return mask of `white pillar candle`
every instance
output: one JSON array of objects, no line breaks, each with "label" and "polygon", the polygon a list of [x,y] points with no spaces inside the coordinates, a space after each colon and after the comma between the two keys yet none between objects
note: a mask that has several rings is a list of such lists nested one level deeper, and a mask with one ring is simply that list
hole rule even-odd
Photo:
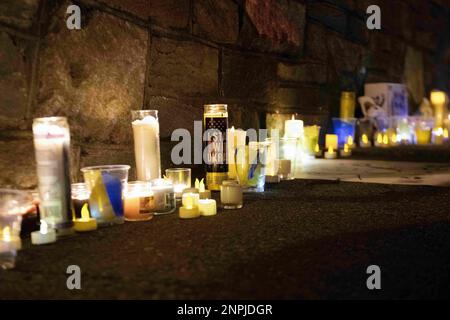
[{"label": "white pillar candle", "polygon": [[217,210],[216,201],[212,199],[200,199],[198,202],[198,206],[200,214],[204,216],[210,216],[215,215],[217,214]]},{"label": "white pillar candle", "polygon": [[286,120],[285,123],[285,137],[290,138],[301,138],[303,135],[303,121],[301,120],[296,120],[294,116],[295,115],[293,115],[291,120]]},{"label": "white pillar candle", "polygon": [[[157,179],[161,177],[160,158],[159,127],[159,123],[154,110],[143,110],[141,111],[134,111],[138,114],[144,115],[141,119],[137,119],[132,122],[133,131],[137,174],[138,180],[143,181],[149,181],[153,179]],[[145,114],[147,113],[153,112],[155,116]]]}]

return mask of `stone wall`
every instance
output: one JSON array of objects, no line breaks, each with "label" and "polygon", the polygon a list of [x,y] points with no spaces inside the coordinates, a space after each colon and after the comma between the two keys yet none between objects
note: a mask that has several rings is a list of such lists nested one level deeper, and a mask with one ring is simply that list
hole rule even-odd
[{"label": "stone wall", "polygon": [[[370,0],[118,0],[1,0],[0,8],[0,185],[27,188],[36,188],[31,125],[33,117],[55,115],[68,116],[71,125],[73,142],[72,161],[74,180],[79,178],[79,168],[85,165],[123,163],[134,164],[129,110],[143,108],[158,109],[160,113],[163,168],[170,166],[171,132],[178,127],[193,129],[193,120],[200,120],[204,102],[223,102],[229,104],[231,124],[240,127],[263,127],[266,111],[295,112],[309,119],[325,120],[337,111],[339,91],[349,88],[360,91],[363,81],[407,82],[418,87],[412,95],[416,101],[434,86],[449,90],[450,62],[448,1]],[[378,4],[382,10],[382,31],[369,31],[365,26],[366,9],[369,4]],[[72,2],[82,7],[82,30],[69,31],[65,26],[66,9]]]}]

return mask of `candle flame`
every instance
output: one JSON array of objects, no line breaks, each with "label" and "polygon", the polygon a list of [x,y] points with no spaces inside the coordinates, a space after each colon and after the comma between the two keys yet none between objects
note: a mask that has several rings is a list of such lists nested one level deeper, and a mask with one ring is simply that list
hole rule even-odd
[{"label": "candle flame", "polygon": [[348,137],[347,141],[348,145],[353,145],[354,141],[353,143],[353,137],[352,136],[348,136]]},{"label": "candle flame", "polygon": [[383,144],[387,145],[388,143],[389,145],[389,139],[387,134],[383,135]]},{"label": "candle flame", "polygon": [[292,116],[291,120],[295,120],[295,115],[292,115]]},{"label": "candle flame", "polygon": [[362,141],[364,144],[368,144],[369,143],[368,138],[366,134],[363,134],[362,137]]},{"label": "candle flame", "polygon": [[442,127],[440,127],[435,130],[435,135],[438,136],[442,136],[444,135],[444,131]]},{"label": "candle flame", "polygon": [[85,203],[83,207],[82,206],[81,215],[82,220],[88,220],[90,219],[90,215],[88,207],[88,203]]},{"label": "candle flame", "polygon": [[199,192],[205,192],[205,186],[204,179],[202,178],[199,184]]},{"label": "candle flame", "polygon": [[377,143],[381,144],[383,141],[383,135],[380,133],[378,133],[377,136]]},{"label": "candle flame", "polygon": [[10,227],[8,226],[6,227],[4,227],[2,232],[3,236],[3,241],[8,242],[12,241],[11,240],[11,234]]},{"label": "candle flame", "polygon": [[332,146],[329,146],[328,149],[328,153],[333,153],[334,151]]},{"label": "candle flame", "polygon": [[396,143],[397,141],[397,136],[394,132],[391,136],[391,142]]},{"label": "candle flame", "polygon": [[349,148],[348,144],[345,144],[344,147],[344,151],[346,154],[349,150]]},{"label": "candle flame", "polygon": [[45,220],[41,220],[40,231],[41,234],[46,235],[48,232],[48,225]]},{"label": "candle flame", "polygon": [[197,189],[199,189],[200,183],[197,177],[194,184],[194,187]]},{"label": "candle flame", "polygon": [[320,152],[320,149],[318,144],[316,144],[314,150],[316,153]]},{"label": "candle flame", "polygon": [[449,134],[448,129],[444,129],[443,135],[445,139],[446,137],[446,140],[449,136]]}]

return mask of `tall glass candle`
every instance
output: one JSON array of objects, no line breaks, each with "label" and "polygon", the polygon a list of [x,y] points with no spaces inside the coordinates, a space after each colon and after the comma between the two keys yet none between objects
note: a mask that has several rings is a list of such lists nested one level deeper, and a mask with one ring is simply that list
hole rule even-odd
[{"label": "tall glass candle", "polygon": [[71,206],[70,152],[70,133],[67,119],[63,117],[49,117],[47,118],[38,118],[34,119],[33,126],[34,142],[37,170],[40,199],[40,208],[41,220],[45,220],[49,227],[57,230],[59,235],[69,234],[73,232],[73,226]]},{"label": "tall glass candle", "polygon": [[132,123],[134,139],[134,144],[136,167],[138,180],[143,181],[149,181],[153,179],[157,179],[161,177],[160,151],[159,130],[158,111],[154,110],[137,110],[132,112]]},{"label": "tall glass candle", "polygon": [[212,104],[210,105],[205,105],[204,110],[203,127],[204,133],[203,137],[205,141],[204,145],[206,154],[206,182],[208,189],[218,191],[222,182],[228,178],[228,170],[226,150],[226,135],[228,127],[228,116],[227,105],[223,104]]}]

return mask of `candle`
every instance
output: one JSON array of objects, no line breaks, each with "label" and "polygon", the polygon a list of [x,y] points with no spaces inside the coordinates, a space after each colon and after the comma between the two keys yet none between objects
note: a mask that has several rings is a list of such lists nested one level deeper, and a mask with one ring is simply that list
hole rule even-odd
[{"label": "candle", "polygon": [[74,183],[71,187],[71,191],[72,201],[74,212],[74,216],[73,214],[74,219],[77,219],[82,217],[82,210],[86,205],[88,212],[89,210],[89,203],[90,193],[85,183]]},{"label": "candle", "polygon": [[181,198],[184,189],[186,189],[191,187],[191,169],[189,168],[169,168],[171,169],[166,169],[165,174],[166,172],[165,178],[173,183],[174,189],[175,194],[176,198]]},{"label": "candle", "polygon": [[323,151],[320,149],[319,144],[316,144],[314,150],[314,154],[316,158],[319,158],[323,156]]},{"label": "candle", "polygon": [[388,146],[389,144],[389,138],[387,133],[383,134],[383,141],[382,139],[383,143],[383,146]]},{"label": "candle", "polygon": [[279,159],[278,161],[279,165],[278,169],[278,173],[280,177],[280,179],[284,180],[288,180],[292,179],[292,164],[291,160],[287,159]]},{"label": "candle", "polygon": [[35,231],[31,233],[31,240],[33,245],[41,245],[55,243],[57,239],[56,237],[56,233],[54,229],[49,228],[47,223],[45,220],[41,220],[40,230],[39,231]]},{"label": "candle", "polygon": [[184,193],[182,196],[182,206],[189,208],[196,207],[198,207],[199,199],[199,194],[197,193]]},{"label": "candle", "polygon": [[74,227],[75,231],[80,232],[86,232],[93,231],[97,229],[97,222],[95,218],[91,218],[89,212],[88,208],[88,204],[86,203],[81,210],[81,218],[75,219],[74,222]]},{"label": "candle", "polygon": [[433,143],[437,145],[442,145],[444,142],[444,131],[442,127],[440,127],[433,130]]},{"label": "candle", "polygon": [[197,178],[195,182],[195,188],[198,189],[198,192],[200,196],[200,199],[210,199],[211,197],[211,191],[205,189],[204,179],[201,179],[200,182]]},{"label": "candle", "polygon": [[158,111],[154,110],[132,110],[132,124],[134,140],[134,147],[136,163],[137,178],[141,181],[149,181],[153,179],[157,179],[161,177],[160,154],[159,129]]},{"label": "candle", "polygon": [[379,132],[377,132],[376,135],[375,142],[375,146],[378,147],[383,146],[383,133]]},{"label": "candle", "polygon": [[239,209],[243,207],[243,191],[241,186],[236,181],[232,180],[225,180],[221,186],[220,191],[220,198],[224,209]]},{"label": "candle", "polygon": [[285,137],[290,138],[301,138],[303,135],[303,121],[301,120],[296,120],[294,115],[292,115],[292,119],[290,120],[286,120],[285,123]]},{"label": "candle", "polygon": [[73,233],[70,173],[70,133],[67,119],[62,117],[50,117],[48,118],[40,118],[34,119],[33,126],[34,142],[40,198],[41,199],[40,208],[41,219],[45,221],[52,228],[57,229],[61,236]]},{"label": "candle", "polygon": [[349,92],[343,91],[342,93],[341,91],[340,106],[340,118],[344,119],[353,118],[355,113],[356,97],[355,92]]},{"label": "candle", "polygon": [[369,140],[367,135],[365,134],[363,134],[360,140],[360,147],[367,148],[367,147],[371,147],[371,145],[372,145],[370,140]]},{"label": "candle", "polygon": [[355,146],[353,136],[348,136],[347,141],[348,148],[353,149]]},{"label": "candle", "polygon": [[446,93],[442,91],[440,91],[432,90],[430,96],[430,101],[434,108],[434,112],[435,124],[438,128],[439,127],[443,126],[447,111],[446,108]]},{"label": "candle", "polygon": [[179,217],[182,219],[189,219],[196,218],[200,217],[199,207],[185,207],[183,206],[179,208]]},{"label": "candle", "polygon": [[172,213],[176,210],[176,200],[173,185],[170,181],[163,179],[156,179],[151,181],[154,200],[155,211],[154,214],[157,215]]},{"label": "candle", "polygon": [[352,154],[352,152],[348,145],[349,144],[345,144],[343,149],[340,150],[340,156],[343,157],[350,157]]},{"label": "candle", "polygon": [[198,206],[200,214],[204,216],[212,216],[217,214],[217,210],[216,201],[212,199],[200,199],[198,202]]},{"label": "candle", "polygon": [[331,145],[327,148],[329,149],[325,152],[325,159],[335,159],[337,158],[337,154],[334,150],[334,149]]},{"label": "candle", "polygon": [[447,128],[446,127],[443,131],[443,134],[444,140],[448,140],[449,136],[449,133]]},{"label": "candle", "polygon": [[326,144],[325,142],[326,149],[329,149],[329,147],[332,147],[332,149],[337,150],[338,146],[338,136],[335,134],[327,134],[326,137]]},{"label": "candle", "polygon": [[430,143],[431,139],[431,129],[427,128],[421,129],[423,128],[416,128],[415,132],[416,136],[416,143],[419,145],[426,145]]},{"label": "candle", "polygon": [[246,131],[241,129],[236,130],[233,125],[233,127],[227,130],[227,148],[228,170],[228,179],[236,179],[236,164],[243,160],[242,159],[238,159],[237,154],[237,150],[245,147],[246,143]]},{"label": "candle", "polygon": [[155,209],[155,199],[154,194],[151,188],[151,184],[147,182],[141,182],[137,181],[128,183],[126,191],[124,195],[124,212],[125,220],[130,221],[145,221],[149,220],[153,218],[153,213]]}]

